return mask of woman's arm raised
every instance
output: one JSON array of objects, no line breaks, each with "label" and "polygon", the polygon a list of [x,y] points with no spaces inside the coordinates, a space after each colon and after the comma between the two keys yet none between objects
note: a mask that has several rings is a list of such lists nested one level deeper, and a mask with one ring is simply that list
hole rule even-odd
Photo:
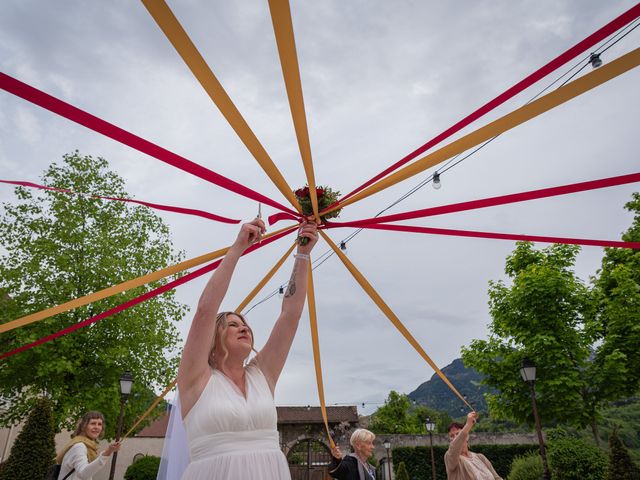
[{"label": "woman's arm raised", "polygon": [[256,357],[257,362],[266,378],[273,392],[278,379],[283,368],[298,327],[299,322],[306,298],[307,288],[307,276],[309,255],[318,240],[317,225],[306,222],[301,225],[299,236],[309,238],[305,246],[298,245],[291,277],[285,292],[280,315],[273,328],[267,342]]},{"label": "woman's arm raised", "polygon": [[196,312],[192,321],[180,364],[178,375],[178,386],[180,393],[183,418],[199,397],[209,378],[210,368],[208,364],[208,358],[216,331],[216,317],[223,299],[228,289],[233,272],[240,257],[248,247],[258,242],[265,231],[264,223],[257,218],[251,222],[243,225],[234,243],[229,249],[223,260],[210,279],[204,289],[199,300]]}]

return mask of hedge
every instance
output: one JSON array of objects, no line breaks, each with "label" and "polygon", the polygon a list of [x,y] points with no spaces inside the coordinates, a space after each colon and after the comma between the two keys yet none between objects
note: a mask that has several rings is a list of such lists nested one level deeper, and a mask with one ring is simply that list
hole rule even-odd
[{"label": "hedge", "polygon": [[[479,445],[471,445],[471,451],[485,455],[491,462],[495,470],[501,477],[506,478],[510,470],[512,461],[515,457],[529,454],[538,451],[539,447],[533,444]],[[404,461],[411,480],[432,479],[430,447],[419,446],[417,447],[397,447],[392,450],[392,459],[395,466]],[[437,480],[447,480],[446,469],[444,463],[444,455],[449,446],[433,446],[434,451],[436,475]]]}]

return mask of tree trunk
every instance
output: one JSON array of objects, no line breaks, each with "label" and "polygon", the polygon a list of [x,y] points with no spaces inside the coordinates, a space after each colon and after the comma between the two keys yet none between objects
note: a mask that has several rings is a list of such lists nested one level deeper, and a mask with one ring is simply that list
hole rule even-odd
[{"label": "tree trunk", "polygon": [[600,443],[599,432],[597,422],[596,418],[592,419],[591,427],[593,436],[594,436],[595,442],[598,447],[600,447]]}]

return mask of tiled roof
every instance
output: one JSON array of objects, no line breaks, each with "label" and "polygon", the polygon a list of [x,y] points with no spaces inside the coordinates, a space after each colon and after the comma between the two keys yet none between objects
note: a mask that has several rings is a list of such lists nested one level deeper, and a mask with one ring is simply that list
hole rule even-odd
[{"label": "tiled roof", "polygon": [[[323,421],[320,407],[301,407],[296,406],[292,407],[277,407],[278,424],[295,423],[322,423]],[[329,423],[337,423],[345,421],[352,422],[358,422],[357,406],[328,406],[326,409]]]},{"label": "tiled roof", "polygon": [[136,437],[149,437],[164,438],[168,427],[169,416],[169,412],[167,412],[160,416],[149,425],[147,426],[136,435]]},{"label": "tiled roof", "polygon": [[[288,407],[277,407],[278,424],[315,424],[323,422],[320,407]],[[339,423],[345,421],[354,423],[358,421],[357,409],[356,406],[326,406],[329,423]],[[162,438],[165,436],[168,426],[169,415],[168,412],[159,417],[152,423],[139,432],[135,437],[151,437]]]}]

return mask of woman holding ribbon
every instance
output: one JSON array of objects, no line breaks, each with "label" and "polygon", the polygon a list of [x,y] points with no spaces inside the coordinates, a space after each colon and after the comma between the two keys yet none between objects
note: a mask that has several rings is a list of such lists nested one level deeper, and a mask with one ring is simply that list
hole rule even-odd
[{"label": "woman holding ribbon", "polygon": [[331,451],[332,461],[329,467],[329,474],[334,478],[341,480],[375,480],[375,468],[368,461],[372,454],[374,449],[374,444],[375,434],[365,429],[356,429],[350,437],[350,443],[353,449],[354,453],[343,455],[338,446],[334,446]]},{"label": "woman holding ribbon", "polygon": [[56,463],[61,464],[59,479],[76,480],[89,480],[106,465],[111,454],[118,451],[120,447],[120,442],[111,443],[103,453],[98,455],[98,440],[103,437],[105,422],[103,414],[97,411],[89,411],[80,419],[75,430],[71,435],[72,439],[61,451],[56,458]]},{"label": "woman holding ribbon", "polygon": [[247,363],[247,359],[254,346],[253,334],[240,312],[218,312],[239,259],[248,247],[260,241],[266,225],[258,218],[251,222],[243,225],[236,239],[203,291],[188,335],[178,373],[178,385],[182,414],[189,450],[189,462],[182,478],[186,480],[258,480],[289,479],[290,475],[286,459],[280,449],[277,428],[277,417],[273,394],[298,327],[306,296],[308,263],[309,255],[318,239],[316,224],[303,222],[298,236],[309,239],[304,246],[298,245],[291,277],[283,300],[281,312],[264,347]]}]

